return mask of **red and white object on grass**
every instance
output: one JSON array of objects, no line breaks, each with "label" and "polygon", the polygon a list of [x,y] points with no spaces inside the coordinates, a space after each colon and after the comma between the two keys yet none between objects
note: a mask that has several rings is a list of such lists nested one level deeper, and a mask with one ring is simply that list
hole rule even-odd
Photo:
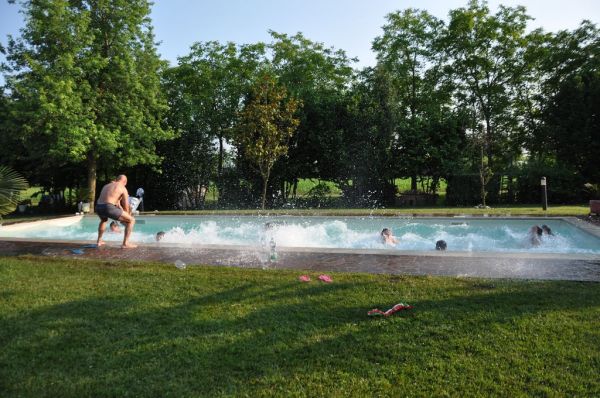
[{"label": "red and white object on grass", "polygon": [[400,303],[395,305],[391,308],[386,311],[385,312],[378,309],[373,309],[368,312],[368,316],[382,316],[386,317],[391,315],[397,312],[404,310],[412,309],[413,307],[410,305],[402,303]]}]

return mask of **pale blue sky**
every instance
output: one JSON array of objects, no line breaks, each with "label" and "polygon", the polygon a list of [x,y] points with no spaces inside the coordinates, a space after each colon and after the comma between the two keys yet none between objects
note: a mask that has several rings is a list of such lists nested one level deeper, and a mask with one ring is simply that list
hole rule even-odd
[{"label": "pale blue sky", "polygon": [[[268,29],[291,34],[301,31],[308,38],[346,51],[349,56],[359,58],[358,68],[375,64],[375,58],[370,48],[372,40],[381,33],[381,27],[385,22],[385,15],[393,11],[410,7],[424,9],[440,18],[446,19],[449,10],[467,5],[467,0],[252,0],[156,0],[153,6],[152,17],[157,41],[161,42],[158,49],[163,58],[175,63],[178,56],[185,55],[193,42],[213,40],[246,43],[269,40]],[[543,27],[547,31],[576,28],[583,19],[589,19],[598,24],[600,20],[600,0],[489,0],[489,6],[494,12],[498,4],[526,6],[530,15],[536,19],[529,24],[531,28]],[[6,0],[0,0],[0,42],[6,44],[6,34],[16,35],[23,22],[17,6],[8,4]]]}]

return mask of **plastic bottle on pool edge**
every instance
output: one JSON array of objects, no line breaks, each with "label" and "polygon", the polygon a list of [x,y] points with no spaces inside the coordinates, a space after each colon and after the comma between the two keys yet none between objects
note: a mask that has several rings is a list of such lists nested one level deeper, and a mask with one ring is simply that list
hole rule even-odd
[{"label": "plastic bottle on pool edge", "polygon": [[277,255],[276,248],[276,244],[273,238],[271,238],[270,243],[270,252],[269,261],[272,262],[277,261],[278,256]]}]

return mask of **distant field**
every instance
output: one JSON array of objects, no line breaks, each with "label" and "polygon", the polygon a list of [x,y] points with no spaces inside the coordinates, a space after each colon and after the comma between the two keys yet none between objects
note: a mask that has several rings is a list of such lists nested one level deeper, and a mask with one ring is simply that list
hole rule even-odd
[{"label": "distant field", "polygon": [[[341,192],[339,188],[336,183],[329,181],[314,179],[299,179],[297,194],[300,196],[307,196],[312,188],[320,183],[325,184],[330,187],[331,191],[331,197],[335,197],[340,196]],[[399,192],[410,190],[411,186],[411,178],[406,178],[404,179],[396,179],[395,184]],[[447,185],[445,180],[441,180],[439,185],[438,194],[445,194]],[[418,183],[418,189],[421,190],[421,185]]]}]

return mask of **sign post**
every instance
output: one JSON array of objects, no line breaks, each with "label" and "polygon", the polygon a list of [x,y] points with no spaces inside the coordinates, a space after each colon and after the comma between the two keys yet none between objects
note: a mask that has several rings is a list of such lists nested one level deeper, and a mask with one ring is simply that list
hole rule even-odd
[{"label": "sign post", "polygon": [[541,177],[541,181],[542,195],[542,207],[545,212],[547,209],[547,188],[546,177]]}]

